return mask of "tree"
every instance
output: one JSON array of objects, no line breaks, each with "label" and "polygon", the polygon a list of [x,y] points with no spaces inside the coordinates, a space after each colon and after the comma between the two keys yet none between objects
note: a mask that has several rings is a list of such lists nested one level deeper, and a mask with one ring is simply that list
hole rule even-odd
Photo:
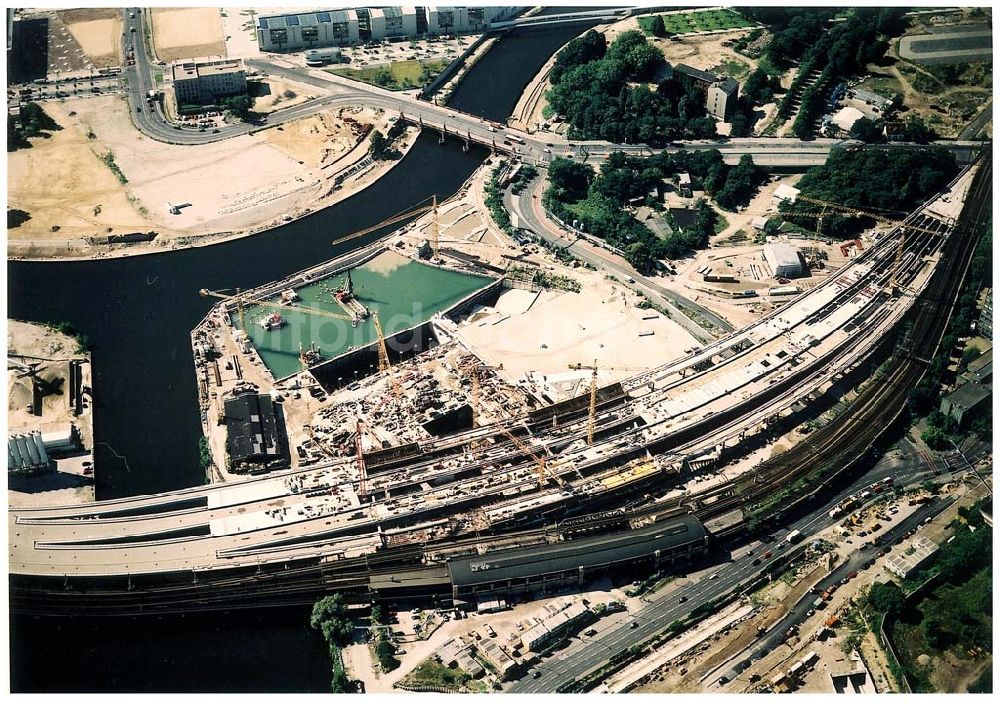
[{"label": "tree", "polygon": [[384,612],[381,605],[376,604],[371,606],[371,613],[370,617],[372,622],[378,624],[385,624]]},{"label": "tree", "polygon": [[310,620],[311,628],[320,630],[327,642],[341,647],[349,643],[353,636],[354,626],[348,615],[346,605],[341,594],[335,594],[323,598],[314,604]]},{"label": "tree", "polygon": [[336,666],[332,672],[331,685],[331,691],[335,694],[343,694],[356,692],[355,687],[348,678],[344,670]]},{"label": "tree", "polygon": [[370,142],[369,152],[374,158],[378,158],[384,150],[386,142],[385,138],[381,132],[377,129],[373,130],[369,140]]},{"label": "tree", "polygon": [[762,172],[754,163],[751,155],[744,153],[736,167],[731,170],[726,177],[725,183],[716,196],[717,202],[723,207],[732,209],[740,205],[745,205],[753,196],[760,181]]},{"label": "tree", "polygon": [[654,46],[644,42],[630,50],[626,58],[626,63],[630,69],[629,77],[635,80],[641,81],[650,79],[664,62],[664,58],[662,52]]},{"label": "tree", "polygon": [[655,15],[651,22],[651,33],[655,36],[661,38],[666,37],[667,33],[664,21],[661,15]]},{"label": "tree", "polygon": [[866,117],[862,117],[853,124],[850,133],[851,138],[862,140],[867,143],[882,143],[885,139],[882,130],[878,127],[874,121]]},{"label": "tree", "polygon": [[773,84],[773,80],[762,68],[757,68],[749,75],[742,88],[742,96],[746,101],[752,105],[762,105],[768,103],[773,97],[774,91]]},{"label": "tree", "polygon": [[924,144],[934,140],[937,136],[934,130],[925,123],[922,119],[915,115],[910,115],[905,122],[903,132],[904,140],[906,141]]},{"label": "tree", "polygon": [[950,437],[941,427],[932,426],[921,432],[921,438],[931,449],[940,450],[947,448],[950,443]]},{"label": "tree", "polygon": [[625,250],[625,258],[636,270],[642,273],[650,271],[653,267],[655,262],[655,258],[647,245],[640,241],[629,245]]},{"label": "tree", "polygon": [[574,202],[586,197],[588,188],[593,175],[593,170],[588,166],[569,159],[557,158],[550,163],[549,172],[550,190],[555,189],[556,197],[560,200],[566,202]]},{"label": "tree", "polygon": [[572,40],[558,53],[550,74],[550,80],[554,84],[559,82],[564,72],[570,68],[582,65],[604,57],[607,49],[607,43],[603,34],[589,29],[585,34]]},{"label": "tree", "polygon": [[892,615],[898,615],[902,610],[905,603],[905,598],[902,592],[895,583],[885,583],[875,582],[870,589],[867,598],[868,605],[881,613],[888,613]]}]

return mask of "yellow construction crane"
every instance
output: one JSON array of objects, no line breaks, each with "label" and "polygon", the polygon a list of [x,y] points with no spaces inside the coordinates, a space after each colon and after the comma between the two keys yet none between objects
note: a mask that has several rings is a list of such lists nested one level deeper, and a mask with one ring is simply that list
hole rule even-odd
[{"label": "yellow construction crane", "polygon": [[[796,202],[801,201],[810,203],[822,207],[818,217],[817,233],[821,233],[822,221],[829,210],[858,217],[870,218],[881,224],[891,226],[900,226],[900,233],[895,253],[894,261],[889,283],[889,287],[895,292],[897,288],[897,277],[905,245],[905,241],[908,229],[917,232],[922,232],[938,235],[942,233],[927,228],[908,225],[901,225],[900,220],[881,213],[873,212],[869,210],[842,205],[800,194],[796,198]],[[798,215],[811,216],[816,216],[816,213],[793,210],[783,213],[790,216]],[[902,213],[896,211],[883,211],[890,212]]]},{"label": "yellow construction crane", "polygon": [[409,210],[396,214],[369,227],[348,234],[333,241],[333,245],[337,245],[349,240],[361,237],[387,226],[398,223],[425,213],[429,211],[436,211],[436,194],[430,198],[433,204],[427,205],[419,204],[415,207]]},{"label": "yellow construction crane", "polygon": [[309,314],[347,321],[352,321],[353,318],[337,313],[294,304],[281,304],[264,300],[246,300],[246,294],[242,293],[240,288],[236,288],[236,294],[229,294],[222,291],[214,291],[206,289],[200,289],[200,295],[204,297],[213,297],[228,301],[236,301],[241,329],[246,330],[245,317],[245,306],[250,305],[256,305],[277,310],[293,310]]},{"label": "yellow construction crane", "polygon": [[462,370],[468,375],[470,382],[470,404],[472,415],[471,421],[473,429],[478,426],[477,417],[477,408],[480,401],[480,388],[479,367],[476,359],[473,357],[462,366]]},{"label": "yellow construction crane", "polygon": [[430,240],[431,254],[431,258],[437,258],[439,246],[439,234],[438,215],[436,193],[432,197],[432,211],[431,236]]},{"label": "yellow construction crane", "polygon": [[[391,371],[391,366],[387,349],[386,341],[377,310],[372,315],[377,337],[378,365],[379,373],[385,373]],[[394,373],[390,373],[389,381],[394,395],[398,398],[401,394],[402,390],[399,379]]]},{"label": "yellow construction crane", "polygon": [[390,368],[390,364],[384,334],[380,322],[378,313],[376,311],[372,316],[377,336],[377,346],[379,361],[379,372],[387,372]]},{"label": "yellow construction crane", "polygon": [[[573,364],[569,364],[569,368],[578,370],[587,369],[591,369],[590,396],[587,429],[587,444],[592,446],[594,437],[596,420],[597,392],[597,377],[598,367],[596,359],[593,365],[585,365],[581,363]],[[605,370],[626,370],[620,369],[608,368]],[[633,370],[647,370],[645,369],[630,369]]]},{"label": "yellow construction crane", "polygon": [[546,475],[560,486],[565,486],[565,482],[556,474],[552,471],[545,460],[544,456],[539,456],[524,442],[512,434],[509,430],[502,428],[501,431],[519,450],[527,454],[535,463],[537,467],[537,475],[539,487],[544,487],[546,482]]}]

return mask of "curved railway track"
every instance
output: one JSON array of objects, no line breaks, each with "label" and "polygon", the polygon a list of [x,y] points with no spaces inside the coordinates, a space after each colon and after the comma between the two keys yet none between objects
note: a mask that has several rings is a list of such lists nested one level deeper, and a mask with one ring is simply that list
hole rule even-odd
[{"label": "curved railway track", "polygon": [[[702,492],[640,505],[622,511],[622,507],[577,516],[588,528],[599,529],[621,524],[623,520],[666,519],[691,512],[703,520],[738,509],[748,512],[781,494],[781,514],[805,502],[825,485],[869,455],[881,436],[903,413],[907,392],[918,384],[927,369],[923,358],[933,357],[946,329],[978,238],[981,223],[991,203],[991,163],[987,155],[973,182],[963,212],[942,253],[943,258],[912,312],[911,352],[894,357],[880,382],[868,383],[837,420],[815,431],[786,452],[761,464],[752,474]],[[11,610],[43,614],[64,613],[82,606],[90,614],[134,614],[138,612],[177,612],[208,608],[221,609],[311,602],[318,593],[338,589],[346,591],[367,590],[371,573],[441,568],[433,563],[455,552],[499,548],[530,542],[557,541],[562,530],[557,525],[502,534],[476,533],[449,539],[447,543],[431,543],[387,550],[366,558],[346,558],[330,562],[319,558],[230,569],[224,573],[186,574],[169,582],[152,576],[128,578],[127,587],[122,588],[121,578],[108,578],[104,588],[95,581],[83,592],[67,579],[11,577]],[[918,266],[922,253],[933,250],[933,232],[915,232],[908,266]],[[884,282],[889,274],[892,256],[883,256],[872,273]],[[871,278],[848,285],[851,294],[872,283]],[[571,434],[582,425],[581,416],[574,416],[566,428]],[[628,396],[609,401],[604,409],[610,411],[620,406]],[[539,429],[545,422],[526,425]]]}]

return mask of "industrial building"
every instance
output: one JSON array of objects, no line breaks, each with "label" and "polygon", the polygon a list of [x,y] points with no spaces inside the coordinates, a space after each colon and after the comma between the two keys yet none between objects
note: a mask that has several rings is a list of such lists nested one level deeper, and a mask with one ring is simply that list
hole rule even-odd
[{"label": "industrial building", "polygon": [[487,31],[491,22],[507,20],[521,11],[524,7],[436,7],[394,6],[396,7],[363,8],[263,16],[258,18],[257,35],[258,45],[262,51],[288,51],[333,46],[346,46],[363,43],[430,35],[448,35]]},{"label": "industrial building", "polygon": [[830,118],[825,131],[829,136],[840,137],[844,137],[849,135],[855,123],[861,119],[865,118],[865,114],[855,107],[849,106],[845,106],[837,112]]},{"label": "industrial building", "polygon": [[545,606],[545,616],[532,626],[522,633],[520,640],[524,650],[531,652],[540,652],[548,643],[557,639],[568,632],[581,626],[586,622],[592,621],[593,613],[581,602],[564,602],[560,604],[553,603]]},{"label": "industrial building", "polygon": [[771,269],[773,276],[777,278],[794,278],[802,275],[803,269],[802,261],[798,249],[790,245],[781,243],[772,243],[764,246],[763,253],[765,261]]},{"label": "industrial building", "polygon": [[661,567],[680,560],[686,561],[706,550],[707,532],[699,520],[691,516],[642,529],[575,540],[559,544],[510,549],[478,556],[450,560],[447,565],[453,588],[453,601],[457,604],[486,596],[556,589],[567,586],[581,584],[594,575],[614,567],[648,560]]},{"label": "industrial building", "polygon": [[41,432],[35,431],[9,434],[8,445],[8,474],[12,476],[30,477],[54,470],[54,463],[50,460],[43,442]]},{"label": "industrial building", "polygon": [[291,466],[287,435],[282,406],[266,394],[244,393],[225,402],[225,421],[227,428],[227,446],[231,471],[256,473],[283,469]]},{"label": "industrial building", "polygon": [[243,61],[239,59],[224,59],[212,61],[201,61],[193,60],[176,62],[171,67],[174,96],[178,106],[207,104],[221,97],[246,93],[246,71]]}]

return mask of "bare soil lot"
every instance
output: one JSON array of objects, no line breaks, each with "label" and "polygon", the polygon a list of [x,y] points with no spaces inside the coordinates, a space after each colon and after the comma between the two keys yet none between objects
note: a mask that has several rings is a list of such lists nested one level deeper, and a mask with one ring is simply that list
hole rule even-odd
[{"label": "bare soil lot", "polygon": [[[31,220],[8,232],[10,240],[66,239],[105,233],[110,227],[116,234],[148,229],[148,222],[129,202],[124,189],[97,154],[98,144],[86,137],[87,129],[67,113],[71,111],[64,105],[49,101],[43,108],[64,129],[53,133],[48,139],[32,139],[33,147],[8,154],[8,196],[10,206],[26,211],[31,215]],[[71,102],[91,104],[96,109],[120,102],[115,98],[92,98],[89,102],[80,99]]]},{"label": "bare soil lot", "polygon": [[221,15],[218,8],[158,8],[152,10],[152,21],[153,41],[156,54],[160,60],[167,61],[189,58],[215,56],[225,56],[226,48]]},{"label": "bare soil lot", "polygon": [[58,13],[60,17],[89,60],[97,67],[107,67],[120,63],[121,14],[117,9],[94,9],[64,10]]}]

